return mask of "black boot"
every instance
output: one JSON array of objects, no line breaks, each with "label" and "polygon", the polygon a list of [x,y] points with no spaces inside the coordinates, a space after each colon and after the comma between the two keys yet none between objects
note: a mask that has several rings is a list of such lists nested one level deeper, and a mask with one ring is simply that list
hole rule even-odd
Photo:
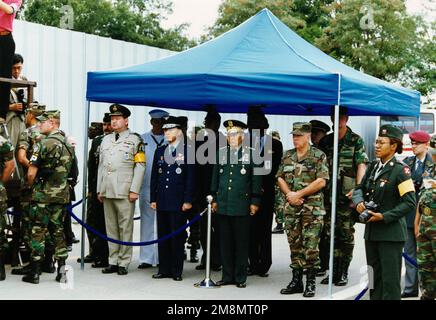
[{"label": "black boot", "polygon": [[26,275],[22,278],[22,281],[34,284],[39,284],[39,276],[41,271],[40,268],[40,262],[36,261],[32,261],[31,264],[31,271]]},{"label": "black boot", "polygon": [[54,267],[53,255],[52,253],[46,252],[44,258],[41,268],[42,272],[49,273],[54,273],[56,270],[55,265]]},{"label": "black boot", "polygon": [[29,265],[23,267],[17,268],[12,269],[11,274],[14,275],[27,275],[30,271],[31,273],[31,263],[27,264]]},{"label": "black boot", "polygon": [[337,281],[334,284],[337,286],[344,286],[348,284],[348,274],[349,262],[347,263],[343,261],[342,260],[340,267],[341,272],[339,277]]},{"label": "black boot", "polygon": [[281,223],[277,223],[276,227],[272,230],[272,234],[282,234],[284,233],[283,224]]},{"label": "black boot", "polygon": [[314,297],[315,295],[315,289],[316,285],[315,285],[317,269],[313,268],[309,269],[308,268],[306,279],[306,285],[305,290],[303,294],[304,297]]},{"label": "black boot", "polygon": [[[331,282],[335,283],[339,281],[341,272],[340,271],[340,258],[335,257],[334,259],[333,266],[333,281]],[[329,276],[326,277],[319,283],[324,284],[328,284],[329,280]]]},{"label": "black boot", "polygon": [[57,269],[57,273],[56,280],[57,282],[66,283],[67,281],[65,266],[65,260],[58,260],[57,263],[58,264]]},{"label": "black boot", "polygon": [[6,279],[6,274],[5,269],[3,256],[1,254],[0,256],[0,281],[2,281]]},{"label": "black boot", "polygon": [[291,281],[286,288],[282,289],[281,289],[280,293],[282,294],[286,294],[303,293],[304,288],[303,287],[302,276],[303,278],[303,270],[301,269],[293,269],[293,276]]}]

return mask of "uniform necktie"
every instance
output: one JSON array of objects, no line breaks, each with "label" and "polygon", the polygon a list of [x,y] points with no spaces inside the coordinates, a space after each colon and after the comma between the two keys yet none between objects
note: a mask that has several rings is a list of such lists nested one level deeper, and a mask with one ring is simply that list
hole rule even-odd
[{"label": "uniform necktie", "polygon": [[119,138],[119,133],[116,133],[115,136],[115,137],[116,142]]},{"label": "uniform necktie", "polygon": [[378,168],[377,169],[375,173],[375,179],[377,179],[377,178],[381,172],[384,166],[382,163],[383,162],[379,162]]}]

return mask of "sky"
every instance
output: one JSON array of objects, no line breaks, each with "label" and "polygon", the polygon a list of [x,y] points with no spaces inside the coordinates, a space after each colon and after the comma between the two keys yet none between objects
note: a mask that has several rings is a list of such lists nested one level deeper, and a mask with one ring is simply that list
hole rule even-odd
[{"label": "sky", "polygon": [[[213,24],[217,18],[218,14],[218,8],[222,0],[172,0],[173,4],[173,14],[168,16],[166,21],[163,22],[163,27],[167,28],[184,23],[190,23],[191,25],[187,30],[186,35],[191,38],[199,38],[201,35],[206,33],[205,29]],[[423,15],[429,21],[436,19],[434,10],[431,14],[427,7],[433,7],[436,11],[436,0],[407,0],[407,7],[410,13]]]}]

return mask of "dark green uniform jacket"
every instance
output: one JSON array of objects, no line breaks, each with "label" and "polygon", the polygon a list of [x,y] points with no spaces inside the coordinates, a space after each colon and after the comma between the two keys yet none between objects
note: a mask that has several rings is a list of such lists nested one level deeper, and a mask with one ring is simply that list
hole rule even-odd
[{"label": "dark green uniform jacket", "polygon": [[378,160],[373,161],[367,169],[361,184],[357,186],[353,194],[353,202],[356,204],[362,201],[368,201],[372,200],[380,206],[377,211],[383,214],[384,220],[376,222],[366,223],[364,239],[371,241],[405,241],[407,234],[405,215],[416,208],[416,201],[414,187],[409,167],[393,157],[384,167],[376,179],[374,179],[375,173],[377,168]]},{"label": "dark green uniform jacket", "polygon": [[218,203],[218,214],[234,216],[244,216],[249,214],[249,207],[251,204],[260,206],[262,192],[261,188],[262,184],[262,176],[253,174],[256,166],[252,160],[252,149],[248,147],[240,147],[238,151],[238,161],[230,162],[231,151],[229,146],[219,149],[217,156],[217,164],[214,165],[212,178],[211,191],[214,201]]}]

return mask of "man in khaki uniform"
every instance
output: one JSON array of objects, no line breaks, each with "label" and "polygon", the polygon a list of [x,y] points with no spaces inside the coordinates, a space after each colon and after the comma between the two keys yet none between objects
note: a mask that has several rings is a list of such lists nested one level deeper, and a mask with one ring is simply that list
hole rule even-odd
[{"label": "man in khaki uniform", "polygon": [[[133,237],[133,219],[136,199],[138,199],[145,171],[145,155],[143,142],[139,134],[131,132],[128,128],[128,118],[131,113],[126,107],[114,103],[110,108],[111,124],[113,129],[113,133],[106,135],[101,144],[97,183],[97,192],[99,201],[103,202],[107,236],[114,239],[131,242]],[[132,246],[123,246],[109,242],[109,266],[101,271],[105,273],[117,273],[125,276],[132,257]]]}]

